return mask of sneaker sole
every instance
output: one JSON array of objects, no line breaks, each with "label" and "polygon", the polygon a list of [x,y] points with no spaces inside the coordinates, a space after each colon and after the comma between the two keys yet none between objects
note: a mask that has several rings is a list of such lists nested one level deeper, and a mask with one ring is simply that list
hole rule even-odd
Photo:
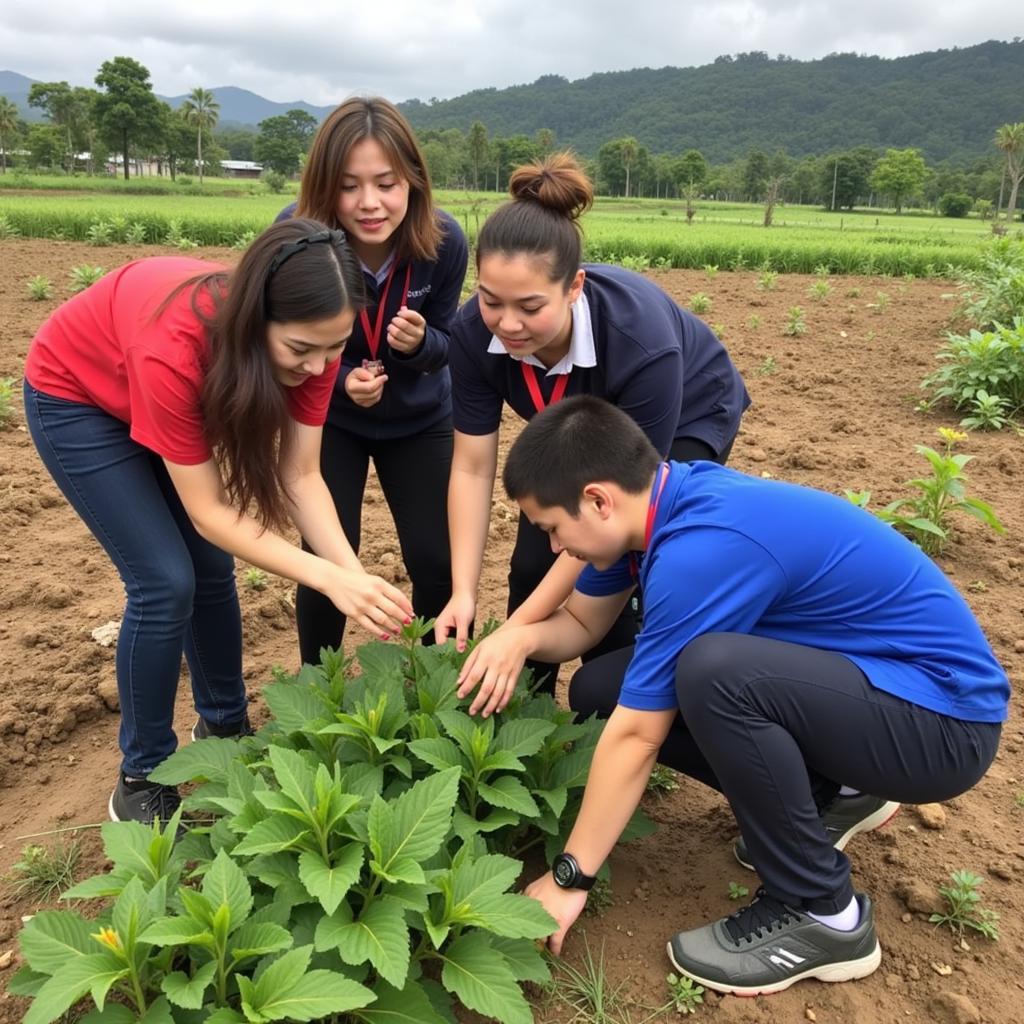
[{"label": "sneaker sole", "polygon": [[[842,851],[853,837],[859,834],[878,830],[884,827],[894,818],[901,808],[901,803],[890,801],[882,805],[879,810],[854,825],[837,839],[833,844],[834,849]],[[750,871],[756,871],[755,867],[740,857],[736,844],[734,842],[733,847],[734,857],[739,864]]]},{"label": "sneaker sole", "polygon": [[117,815],[114,809],[114,798],[116,790],[111,793],[108,803],[108,814],[111,821],[120,822],[121,820]]},{"label": "sneaker sole", "polygon": [[819,966],[768,985],[752,986],[729,985],[723,982],[710,980],[680,966],[674,958],[670,941],[666,946],[669,959],[677,971],[705,987],[720,993],[746,997],[775,994],[784,990],[799,981],[811,978],[830,983],[850,981],[867,977],[877,969],[881,961],[880,945],[876,942],[873,951],[866,956],[855,960],[839,962]]}]

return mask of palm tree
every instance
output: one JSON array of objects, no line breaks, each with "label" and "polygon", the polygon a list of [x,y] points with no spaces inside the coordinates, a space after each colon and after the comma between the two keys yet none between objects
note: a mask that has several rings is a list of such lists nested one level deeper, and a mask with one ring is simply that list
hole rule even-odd
[{"label": "palm tree", "polygon": [[202,138],[204,129],[211,131],[218,121],[219,115],[219,106],[212,91],[197,87],[190,92],[187,99],[183,102],[181,110],[186,122],[195,126],[197,130],[197,157],[199,180],[202,185],[203,176]]},{"label": "palm tree", "polygon": [[18,123],[18,108],[8,97],[0,97],[0,173],[6,173],[6,152],[5,137],[9,137],[17,131]]},{"label": "palm tree", "polygon": [[1011,190],[1006,209],[1006,220],[1012,221],[1015,215],[1019,185],[1024,177],[1024,121],[1013,124],[1005,124],[997,130],[994,141],[997,148],[1006,154],[1006,169],[1011,185]]}]

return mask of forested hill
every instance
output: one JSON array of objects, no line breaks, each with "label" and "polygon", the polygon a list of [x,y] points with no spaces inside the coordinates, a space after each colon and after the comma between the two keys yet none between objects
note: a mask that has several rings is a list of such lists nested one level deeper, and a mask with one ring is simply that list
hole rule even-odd
[{"label": "forested hill", "polygon": [[699,149],[712,163],[724,162],[758,149],[770,152],[782,147],[793,157],[862,145],[921,149],[929,161],[969,159],[989,152],[996,127],[1024,120],[1024,41],[989,43],[892,59],[844,53],[813,61],[771,59],[761,52],[719,58],[712,64],[694,68],[643,69],[597,74],[573,82],[556,75],[545,75],[532,84],[502,89],[481,89],[446,101],[402,103],[402,108],[416,129],[468,128],[480,120],[492,136],[532,135],[539,129],[553,129],[558,146],[571,146],[584,155],[594,155],[607,140],[631,135],[654,153]]}]

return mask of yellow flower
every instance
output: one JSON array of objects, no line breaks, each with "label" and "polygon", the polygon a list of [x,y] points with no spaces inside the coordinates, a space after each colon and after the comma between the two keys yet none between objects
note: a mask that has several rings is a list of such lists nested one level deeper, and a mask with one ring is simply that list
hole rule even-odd
[{"label": "yellow flower", "polygon": [[946,427],[940,427],[937,431],[938,436],[947,442],[951,446],[957,442],[966,440],[969,437],[967,433],[959,431]]},{"label": "yellow flower", "polygon": [[100,943],[117,953],[123,953],[123,945],[118,932],[114,929],[106,927],[102,927],[98,933],[93,933],[90,935]]}]

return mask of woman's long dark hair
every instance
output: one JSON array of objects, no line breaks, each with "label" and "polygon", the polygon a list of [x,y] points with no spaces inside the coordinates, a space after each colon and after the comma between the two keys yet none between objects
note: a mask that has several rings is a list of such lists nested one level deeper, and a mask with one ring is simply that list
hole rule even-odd
[{"label": "woman's long dark hair", "polygon": [[315,221],[299,218],[277,223],[258,236],[232,271],[207,274],[191,279],[193,309],[209,329],[210,355],[201,397],[206,438],[220,467],[229,499],[242,513],[251,509],[263,527],[280,528],[289,518],[278,456],[279,442],[290,421],[286,394],[269,355],[267,329],[270,322],[308,322],[332,318],[347,309],[357,312],[366,305],[362,271],[342,232],[330,230]]}]

